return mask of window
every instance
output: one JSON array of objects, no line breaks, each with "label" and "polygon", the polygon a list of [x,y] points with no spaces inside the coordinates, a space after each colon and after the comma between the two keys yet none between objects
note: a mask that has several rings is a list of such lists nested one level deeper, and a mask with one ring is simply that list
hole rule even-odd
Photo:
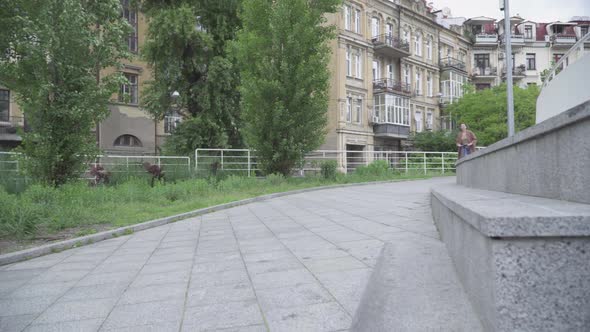
[{"label": "window", "polygon": [[131,26],[133,31],[128,37],[128,48],[130,52],[136,53],[138,50],[138,40],[137,36],[138,26],[137,27],[138,19],[137,12],[130,4],[130,0],[121,0],[122,12],[123,18],[125,18]]},{"label": "window", "polygon": [[430,108],[426,114],[426,129],[428,130],[432,130],[433,128],[433,110],[431,109]]},{"label": "window", "polygon": [[386,31],[387,37],[391,38],[393,35],[393,25],[389,23],[386,26]]},{"label": "window", "polygon": [[416,128],[415,126],[417,132],[422,132],[423,130],[423,124],[422,111],[418,110],[418,107],[416,107],[417,111],[416,109],[414,118],[416,126]]},{"label": "window", "polygon": [[421,44],[421,36],[418,34],[417,33],[414,39],[415,45],[415,55],[420,56],[422,55]]},{"label": "window", "polygon": [[360,53],[361,52],[357,50],[357,54],[356,52],[354,56],[355,64],[355,77],[360,79],[361,77],[362,79],[362,58]]},{"label": "window", "polygon": [[589,30],[589,26],[582,26],[580,27],[581,35],[579,36],[584,37],[587,33],[588,35]]},{"label": "window", "polygon": [[526,56],[527,70],[536,70],[536,54],[532,53],[527,53]]},{"label": "window", "polygon": [[408,45],[409,47],[410,41],[410,36],[409,31],[405,30],[403,32],[403,39],[404,43]]},{"label": "window", "polygon": [[361,12],[359,9],[355,9],[354,24],[356,34],[357,33],[361,33]]},{"label": "window", "polygon": [[515,65],[515,55],[516,54],[512,53],[511,58],[512,66],[513,70],[514,70],[516,66]]},{"label": "window", "polygon": [[117,138],[114,143],[114,146],[136,147],[142,147],[142,144],[140,140],[136,137],[132,135],[122,135]]},{"label": "window", "polygon": [[483,26],[481,25],[473,25],[472,28],[472,33],[476,35],[479,34],[481,34],[483,30]]},{"label": "window", "polygon": [[410,84],[410,69],[408,65],[405,65],[404,68],[404,82],[408,87]]},{"label": "window", "polygon": [[432,97],[433,95],[433,85],[432,74],[429,72],[427,75],[427,95],[428,97]]},{"label": "window", "polygon": [[349,31],[351,30],[351,7],[347,5],[344,6],[345,18],[345,29]]},{"label": "window", "polygon": [[375,38],[379,36],[380,29],[380,22],[378,18],[374,17],[372,17],[371,21],[371,25],[372,37]]},{"label": "window", "polygon": [[426,46],[427,58],[428,60],[432,60],[432,43],[431,38],[428,38],[426,41]]},{"label": "window", "polygon": [[182,122],[182,116],[176,112],[172,112],[174,113],[167,114],[164,119],[164,132],[167,133],[172,133],[177,127],[180,122]]},{"label": "window", "polygon": [[476,67],[482,69],[489,68],[490,66],[490,55],[488,54],[475,54],[474,57],[476,65]]},{"label": "window", "polygon": [[390,123],[405,126],[409,126],[410,117],[409,102],[409,98],[399,96],[391,94],[380,94],[375,96],[374,97],[374,113],[377,118],[379,123]]},{"label": "window", "polygon": [[417,69],[416,72],[415,76],[416,78],[415,84],[416,92],[417,95],[422,95],[422,87],[421,82],[422,84],[421,77],[421,71]]},{"label": "window", "polygon": [[372,70],[373,76],[373,80],[376,81],[381,79],[380,70],[380,64],[378,60],[373,60],[373,65]]},{"label": "window", "polygon": [[361,124],[362,114],[362,99],[358,98],[357,100],[356,98],[355,111],[355,121],[357,124]]},{"label": "window", "polygon": [[347,99],[347,103],[346,108],[347,106],[346,117],[346,122],[350,123],[352,119],[352,97],[348,96]]},{"label": "window", "polygon": [[128,80],[128,84],[122,84],[120,88],[119,98],[119,102],[131,104],[138,104],[138,75],[128,73],[124,73],[125,78]]},{"label": "window", "polygon": [[562,34],[563,32],[563,26],[559,25],[554,25],[553,28],[555,34]]},{"label": "window", "polygon": [[524,34],[525,39],[533,39],[533,33],[532,31],[533,29],[532,25],[525,25]]},{"label": "window", "polygon": [[10,118],[10,90],[0,89],[0,122],[9,122]]},{"label": "window", "polygon": [[392,81],[396,80],[395,79],[394,65],[395,64],[391,63],[387,65],[387,78]]},{"label": "window", "polygon": [[352,76],[352,69],[351,52],[351,48],[349,47],[347,47],[346,52],[346,62],[347,72],[347,76]]}]

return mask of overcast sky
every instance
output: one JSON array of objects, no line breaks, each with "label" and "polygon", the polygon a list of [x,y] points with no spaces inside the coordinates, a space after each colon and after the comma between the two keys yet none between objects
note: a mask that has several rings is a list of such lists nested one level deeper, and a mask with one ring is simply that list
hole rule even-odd
[{"label": "overcast sky", "polygon": [[[590,0],[510,0],[510,15],[513,16],[517,14],[526,19],[537,22],[568,21],[573,16],[590,16]],[[499,0],[426,0],[432,2],[435,9],[441,9],[445,7],[450,7],[453,17],[464,17],[469,18],[479,16],[487,16],[497,18],[495,19],[503,18],[504,13],[499,10]]]}]

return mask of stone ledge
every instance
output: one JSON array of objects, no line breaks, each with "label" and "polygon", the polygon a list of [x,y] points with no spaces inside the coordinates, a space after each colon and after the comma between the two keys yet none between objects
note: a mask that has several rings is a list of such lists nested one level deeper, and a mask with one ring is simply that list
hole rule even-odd
[{"label": "stone ledge", "polygon": [[584,120],[590,118],[590,100],[567,111],[546,120],[540,123],[516,133],[512,136],[497,142],[487,147],[457,161],[456,165],[462,164],[470,160],[480,158],[495,152],[526,141],[531,140],[558,130]]},{"label": "stone ledge", "polygon": [[469,188],[455,184],[437,186],[432,189],[432,193],[438,200],[484,235],[488,237],[565,237],[590,236],[590,205],[536,197]]},{"label": "stone ledge", "polygon": [[398,180],[357,183],[316,187],[290,191],[264,195],[242,200],[227,203],[188,212],[145,222],[81,237],[49,244],[16,252],[0,255],[0,266],[18,262],[69,249],[90,244],[131,233],[156,227],[178,221],[238,206],[285,196],[321,190],[378,184],[382,184],[405,181],[416,181],[415,180]]},{"label": "stone ledge", "polygon": [[483,331],[482,326],[460,283],[445,245],[441,241],[422,236],[414,235],[385,245],[365,290],[353,321],[351,331],[439,331]]}]

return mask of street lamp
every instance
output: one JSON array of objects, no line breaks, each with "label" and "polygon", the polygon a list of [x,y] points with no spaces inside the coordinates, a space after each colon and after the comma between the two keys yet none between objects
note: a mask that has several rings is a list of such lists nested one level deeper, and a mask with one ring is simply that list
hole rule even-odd
[{"label": "street lamp", "polygon": [[176,102],[180,96],[180,93],[179,92],[175,90],[176,91],[172,92],[171,96],[174,102]]},{"label": "street lamp", "polygon": [[506,73],[507,81],[506,79],[507,89],[507,101],[508,123],[508,136],[510,137],[514,135],[514,112],[513,89],[512,63],[511,40],[511,25],[509,11],[509,0],[500,0],[500,10],[503,10],[505,15],[504,22],[505,49],[506,53],[505,57],[506,65]]}]

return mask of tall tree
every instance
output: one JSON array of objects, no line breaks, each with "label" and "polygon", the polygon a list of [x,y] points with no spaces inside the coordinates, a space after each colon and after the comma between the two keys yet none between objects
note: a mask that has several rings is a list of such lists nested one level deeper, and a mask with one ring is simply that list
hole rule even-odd
[{"label": "tall tree", "polygon": [[251,0],[244,2],[242,14],[243,29],[239,32],[236,46],[241,69],[243,105],[246,136],[248,144],[256,150],[259,163],[267,173],[279,173],[288,175],[293,167],[302,159],[306,153],[319,147],[324,139],[327,120],[328,94],[330,73],[328,67],[330,51],[328,43],[334,36],[334,27],[326,25],[325,14],[335,12],[339,7],[341,0]]},{"label": "tall tree", "polygon": [[[467,93],[456,103],[450,105],[447,111],[451,113],[455,119],[457,123],[464,123],[478,136],[478,145],[487,146],[507,137],[508,133],[507,126],[506,83],[492,88],[477,91],[471,86],[467,86]],[[514,87],[514,100],[515,128],[518,132],[535,124],[536,108],[536,101],[539,94],[539,88],[533,85],[525,89]]]},{"label": "tall tree", "polygon": [[233,54],[228,51],[227,42],[233,40],[241,24],[237,14],[240,4],[240,0],[179,0],[175,1],[159,0],[141,0],[141,8],[149,20],[148,38],[144,46],[143,53],[152,69],[154,80],[148,84],[143,101],[144,108],[157,120],[161,120],[171,108],[172,102],[170,96],[173,91],[179,91],[180,97],[175,108],[186,118],[167,141],[166,147],[174,153],[188,154],[198,147],[224,147],[241,145],[241,136],[239,132],[240,96],[238,91],[239,81],[239,74]]},{"label": "tall tree", "polygon": [[98,122],[108,115],[107,103],[112,94],[116,92],[120,83],[124,81],[121,75],[114,74],[97,79],[101,69],[118,65],[118,59],[128,56],[125,38],[131,31],[126,21],[122,19],[119,0],[12,0],[0,2],[0,82],[18,94],[18,101],[32,130],[24,135],[22,149],[27,157],[25,165],[30,174],[52,185],[59,185],[71,178],[78,176],[86,161],[94,159],[97,149],[91,130]]}]

